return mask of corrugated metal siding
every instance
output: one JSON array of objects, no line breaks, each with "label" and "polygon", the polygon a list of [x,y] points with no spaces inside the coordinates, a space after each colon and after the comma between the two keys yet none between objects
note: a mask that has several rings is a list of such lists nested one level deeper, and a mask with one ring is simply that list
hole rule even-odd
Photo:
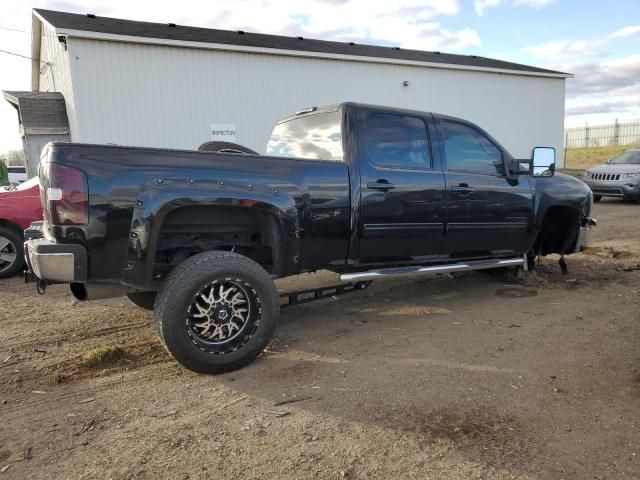
[{"label": "corrugated metal siding", "polygon": [[69,141],[69,135],[43,134],[41,135],[30,135],[28,141],[25,141],[23,136],[23,147],[27,163],[26,168],[28,177],[31,178],[37,175],[42,151],[47,143],[57,141]]},{"label": "corrugated metal siding", "polygon": [[74,105],[74,101],[72,85],[72,76],[70,72],[70,66],[68,53],[64,48],[63,44],[59,42],[57,37],[53,29],[44,23],[42,29],[40,59],[49,65],[41,65],[39,81],[39,91],[46,92],[60,92],[65,99],[67,114],[71,131],[71,137],[72,141],[79,141],[78,126]]},{"label": "corrugated metal siding", "polygon": [[[564,80],[406,66],[217,51],[120,43],[73,38],[69,40],[69,47],[76,113],[80,128],[76,139],[80,141],[161,147],[194,148],[209,138],[210,123],[236,123],[238,132],[237,142],[263,153],[273,122],[306,106],[354,101],[432,111],[465,118],[475,122],[492,134],[516,157],[527,158],[535,145],[552,145],[562,156],[564,104]],[[409,81],[409,87],[402,86],[405,80]]]}]

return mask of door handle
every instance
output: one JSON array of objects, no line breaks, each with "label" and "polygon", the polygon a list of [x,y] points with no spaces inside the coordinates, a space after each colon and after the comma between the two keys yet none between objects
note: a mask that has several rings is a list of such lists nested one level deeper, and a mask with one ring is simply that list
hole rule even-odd
[{"label": "door handle", "polygon": [[475,190],[474,188],[469,186],[470,185],[462,184],[460,185],[451,187],[451,191],[463,195],[468,195],[472,194]]},{"label": "door handle", "polygon": [[375,182],[371,182],[367,183],[367,188],[369,189],[380,190],[384,191],[394,189],[395,185],[385,180],[379,180]]}]

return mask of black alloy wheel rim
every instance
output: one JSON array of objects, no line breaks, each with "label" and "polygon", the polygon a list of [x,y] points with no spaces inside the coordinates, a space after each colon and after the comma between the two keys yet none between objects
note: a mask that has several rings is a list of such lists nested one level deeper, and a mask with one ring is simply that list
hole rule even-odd
[{"label": "black alloy wheel rim", "polygon": [[16,246],[7,237],[0,236],[0,273],[7,271],[12,268],[15,263],[17,259],[17,250]]},{"label": "black alloy wheel rim", "polygon": [[191,341],[199,348],[208,353],[218,355],[228,354],[240,348],[248,342],[255,332],[260,322],[262,311],[260,296],[252,286],[242,279],[228,278],[212,280],[197,291],[187,309],[186,324],[187,333]]}]

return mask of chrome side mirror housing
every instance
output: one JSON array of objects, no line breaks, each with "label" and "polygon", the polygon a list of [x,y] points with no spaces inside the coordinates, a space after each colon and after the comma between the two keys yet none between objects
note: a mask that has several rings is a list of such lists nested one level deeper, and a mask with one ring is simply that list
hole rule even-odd
[{"label": "chrome side mirror housing", "polygon": [[532,154],[531,168],[533,176],[537,176],[550,177],[554,175],[555,169],[555,149],[551,147],[534,147]]}]

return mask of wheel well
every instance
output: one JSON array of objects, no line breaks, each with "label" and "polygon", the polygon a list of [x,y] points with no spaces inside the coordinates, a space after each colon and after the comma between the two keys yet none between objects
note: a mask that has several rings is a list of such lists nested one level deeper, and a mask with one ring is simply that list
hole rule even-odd
[{"label": "wheel well", "polygon": [[533,250],[543,255],[554,253],[562,254],[570,251],[577,237],[581,213],[576,208],[557,206],[555,207],[550,207],[545,214],[539,234]]},{"label": "wheel well", "polygon": [[18,225],[12,222],[2,219],[0,219],[0,227],[4,227],[12,230],[17,233],[22,237],[24,233],[23,229]]},{"label": "wheel well", "polygon": [[190,256],[207,251],[218,250],[232,251],[252,259],[264,267],[267,271],[277,274],[279,270],[279,254],[277,249],[279,238],[277,223],[272,215],[253,208],[233,206],[187,206],[177,208],[168,214],[159,230],[154,263],[154,277],[162,278],[178,264]]}]

